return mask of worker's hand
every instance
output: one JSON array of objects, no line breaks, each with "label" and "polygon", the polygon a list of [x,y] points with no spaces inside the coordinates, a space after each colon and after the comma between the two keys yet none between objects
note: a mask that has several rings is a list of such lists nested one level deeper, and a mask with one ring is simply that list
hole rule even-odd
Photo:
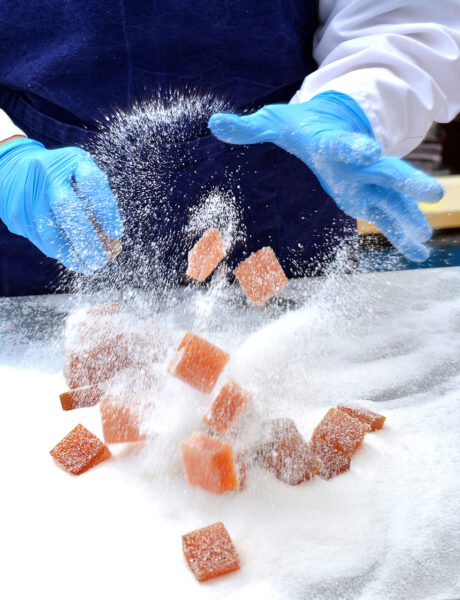
[{"label": "worker's hand", "polygon": [[23,137],[0,146],[0,218],[11,232],[26,237],[45,254],[60,261],[67,267],[79,272],[91,273],[105,265],[108,257],[103,245],[89,218],[94,217],[108,238],[117,239],[122,235],[123,226],[116,199],[112,193],[106,176],[84,150],[74,147],[52,150],[48,150],[39,142]]},{"label": "worker's hand", "polygon": [[422,244],[431,237],[431,229],[417,205],[421,201],[431,203],[439,201],[443,194],[442,188],[436,180],[395,157],[381,157],[381,147],[375,140],[369,121],[360,107],[350,96],[337,92],[323,92],[306,103],[269,105],[248,116],[217,113],[210,118],[209,126],[214,135],[226,142],[236,144],[248,144],[271,142],[298,157],[314,172],[324,189],[347,215],[374,223],[387,238],[408,258],[415,261],[423,261],[429,256],[428,249]]}]

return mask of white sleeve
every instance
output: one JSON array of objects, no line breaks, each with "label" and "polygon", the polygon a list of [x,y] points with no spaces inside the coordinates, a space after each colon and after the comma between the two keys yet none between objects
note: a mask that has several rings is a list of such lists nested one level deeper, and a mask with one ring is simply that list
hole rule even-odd
[{"label": "white sleeve", "polygon": [[314,45],[314,57],[320,68],[307,77],[291,102],[304,102],[322,91],[335,90],[351,95],[361,106],[368,117],[377,140],[382,144],[385,154],[404,156],[420,143],[433,121],[450,122],[460,110],[460,0],[320,0],[320,20],[322,24],[316,34]]},{"label": "white sleeve", "polygon": [[3,141],[11,137],[19,135],[20,136],[24,136],[26,135],[19,127],[18,128],[4,111],[0,109],[0,141]]}]

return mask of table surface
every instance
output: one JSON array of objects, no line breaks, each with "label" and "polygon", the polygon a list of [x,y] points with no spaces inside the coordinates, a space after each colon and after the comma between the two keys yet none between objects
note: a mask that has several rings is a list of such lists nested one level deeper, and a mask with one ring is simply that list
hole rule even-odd
[{"label": "table surface", "polygon": [[[180,289],[165,298],[165,294],[102,293],[97,296],[46,296],[0,299],[0,376],[3,384],[1,453],[3,477],[0,526],[4,554],[0,594],[5,599],[35,597],[42,588],[48,598],[153,598],[161,588],[163,598],[338,598],[351,599],[430,598],[447,599],[460,597],[459,449],[460,351],[460,268],[334,276],[292,282],[281,298],[263,310],[246,307],[238,290],[217,285],[207,290]],[[177,338],[187,328],[207,336],[232,352],[231,372],[255,388],[255,403],[260,407],[259,389],[269,389],[273,402],[266,405],[267,414],[292,416],[307,429],[337,402],[354,400],[376,405],[387,417],[388,428],[371,438],[353,470],[329,482],[318,481],[295,489],[270,481],[270,502],[258,487],[266,484],[257,475],[239,498],[213,497],[183,485],[176,462],[171,469],[177,481],[169,484],[159,470],[148,470],[153,454],[122,447],[115,458],[76,479],[59,470],[48,455],[49,449],[79,421],[100,436],[97,407],[62,413],[57,395],[66,388],[62,374],[63,329],[66,316],[81,306],[110,298],[118,300],[125,309],[160,321]],[[223,518],[242,556],[242,571],[200,586],[185,568],[180,548],[180,534]],[[298,527],[300,541],[294,544],[291,557],[283,555],[289,541],[282,534],[291,535]],[[334,511],[323,535],[312,521],[326,523],[324,511]],[[170,398],[171,414],[183,428],[187,422],[176,416],[187,404],[174,408]],[[185,394],[182,382],[175,383],[174,393]]]}]

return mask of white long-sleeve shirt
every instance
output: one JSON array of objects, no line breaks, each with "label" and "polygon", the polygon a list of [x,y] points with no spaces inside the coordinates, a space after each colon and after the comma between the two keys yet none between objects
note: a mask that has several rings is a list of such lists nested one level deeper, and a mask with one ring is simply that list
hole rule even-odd
[{"label": "white long-sleeve shirt", "polygon": [[382,145],[385,154],[404,156],[421,142],[432,122],[450,122],[460,110],[460,0],[321,0],[320,5],[320,19],[322,24],[316,34],[314,56],[320,68],[307,77],[292,102],[304,102],[321,91],[334,90],[349,94],[360,104],[370,121],[376,138]]},{"label": "white long-sleeve shirt", "polygon": [[[307,77],[291,102],[305,102],[321,91],[336,90],[350,95],[360,104],[370,121],[376,138],[382,145],[385,154],[404,156],[420,143],[433,121],[448,122],[460,111],[460,0],[319,0],[320,24],[314,40],[314,57],[320,67]],[[24,135],[4,111],[0,111],[0,141],[15,135]]]}]

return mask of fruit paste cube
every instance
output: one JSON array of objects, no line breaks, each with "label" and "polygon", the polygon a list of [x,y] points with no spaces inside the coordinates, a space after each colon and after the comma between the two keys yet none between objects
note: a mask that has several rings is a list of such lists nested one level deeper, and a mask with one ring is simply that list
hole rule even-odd
[{"label": "fruit paste cube", "polygon": [[100,407],[102,422],[104,439],[106,443],[112,443],[135,442],[144,440],[145,436],[141,431],[141,416],[139,406],[134,406],[131,400],[126,398],[105,397],[101,400]]},{"label": "fruit paste cube", "polygon": [[106,302],[98,304],[86,308],[87,315],[99,316],[114,315],[119,314],[120,310],[118,304],[114,302]]},{"label": "fruit paste cube", "polygon": [[62,409],[66,411],[86,407],[90,407],[98,404],[103,394],[103,390],[98,386],[87,386],[79,388],[75,388],[60,394],[60,398]]},{"label": "fruit paste cube", "polygon": [[224,247],[222,237],[219,231],[215,229],[208,229],[200,239],[188,253],[188,261],[187,276],[202,282],[207,278],[225,256]]},{"label": "fruit paste cube", "polygon": [[95,343],[91,349],[83,349],[74,351],[66,352],[65,356],[64,371],[64,375],[68,384],[71,389],[93,385],[109,379],[114,375],[123,369],[131,365],[130,350],[127,337],[120,334],[114,335],[107,333],[100,341],[100,343]]},{"label": "fruit paste cube", "polygon": [[190,332],[187,332],[178,347],[175,355],[168,368],[169,373],[179,378],[193,387],[205,393],[210,393],[229,359],[230,355],[205,339]]},{"label": "fruit paste cube", "polygon": [[253,253],[234,270],[234,273],[242,287],[251,305],[256,306],[262,306],[272,297],[283,289],[288,285],[288,281],[273,251],[270,247],[265,247],[254,253]]},{"label": "fruit paste cube", "polygon": [[199,582],[202,582],[240,569],[239,558],[233,543],[227,531],[222,522],[218,522],[201,529],[196,530],[182,536],[183,552],[189,567]]},{"label": "fruit paste cube", "polygon": [[229,442],[201,433],[194,433],[191,437],[181,443],[182,457],[186,475],[189,484],[201,487],[208,491],[219,494],[235,489],[238,485],[237,466],[235,462],[233,448]]},{"label": "fruit paste cube", "polygon": [[331,408],[315,429],[313,433],[312,440],[321,439],[338,450],[349,456],[351,456],[359,447],[363,441],[365,433],[369,431],[369,426],[362,423],[358,420],[335,408]]},{"label": "fruit paste cube", "polygon": [[89,309],[81,315],[77,313],[68,326],[65,348],[64,375],[68,384],[72,389],[96,384],[110,379],[121,371],[133,367],[146,369],[152,362],[164,358],[170,343],[166,334],[151,320],[146,321],[118,314],[113,306],[106,306],[104,312],[90,313],[93,309]]},{"label": "fruit paste cube", "polygon": [[318,472],[321,465],[312,452],[310,447],[300,434],[294,422],[290,419],[275,419],[264,424],[263,441],[257,448],[255,452],[255,463],[274,473],[277,478],[290,485],[297,485],[311,478]]},{"label": "fruit paste cube", "polygon": [[382,429],[384,423],[386,419],[384,416],[374,412],[366,408],[355,405],[340,405],[336,407],[343,412],[359,420],[360,422],[369,426],[371,432],[373,431]]},{"label": "fruit paste cube", "polygon": [[321,464],[318,474],[320,477],[327,480],[344,472],[350,469],[351,458],[335,448],[329,445],[321,439],[317,438],[312,445],[312,453],[320,460]]},{"label": "fruit paste cube", "polygon": [[50,451],[51,455],[60,467],[66,471],[74,475],[79,475],[90,469],[105,460],[111,457],[111,453],[102,441],[80,424],[79,424]]},{"label": "fruit paste cube", "polygon": [[212,403],[207,413],[203,418],[203,422],[217,432],[223,434],[233,426],[238,420],[245,409],[251,397],[250,393],[239,385],[234,381],[230,380],[222,388]]}]

